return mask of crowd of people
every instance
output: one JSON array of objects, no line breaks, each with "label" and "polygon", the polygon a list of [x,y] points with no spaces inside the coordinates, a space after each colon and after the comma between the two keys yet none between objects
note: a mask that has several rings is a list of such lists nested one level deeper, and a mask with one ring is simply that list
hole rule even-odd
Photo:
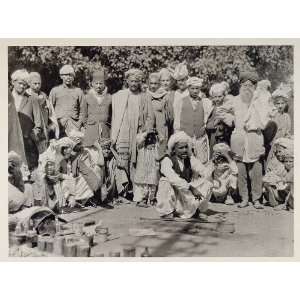
[{"label": "crowd of people", "polygon": [[11,74],[12,91],[8,94],[8,137],[9,141],[8,160],[9,212],[14,213],[32,205],[46,206],[60,213],[74,207],[101,206],[108,208],[132,202],[139,206],[154,207],[162,218],[180,217],[184,218],[199,217],[204,218],[210,202],[217,202],[226,205],[236,205],[241,209],[251,204],[255,209],[263,209],[265,205],[280,209],[293,210],[293,140],[290,115],[286,111],[291,97],[289,88],[282,84],[272,94],[269,80],[260,80],[256,72],[241,72],[239,77],[240,87],[239,96],[230,95],[230,85],[226,81],[213,83],[207,96],[203,91],[203,79],[191,77],[185,64],[181,63],[174,69],[164,68],[149,75],[145,85],[143,72],[138,69],[130,69],[125,73],[124,87],[113,95],[109,94],[106,85],[106,73],[104,69],[97,69],[91,74],[90,89],[84,92],[74,85],[75,71],[71,65],[64,65],[60,70],[61,85],[52,88],[48,96],[41,91],[42,77],[36,72],[29,73],[24,69],[17,70]]}]

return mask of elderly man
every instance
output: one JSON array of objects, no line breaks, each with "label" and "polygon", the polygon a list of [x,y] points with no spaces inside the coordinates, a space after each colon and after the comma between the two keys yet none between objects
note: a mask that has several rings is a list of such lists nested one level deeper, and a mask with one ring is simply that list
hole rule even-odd
[{"label": "elderly man", "polygon": [[206,133],[205,126],[208,116],[210,113],[212,108],[211,105],[211,101],[205,98],[202,99],[199,95],[201,91],[202,80],[196,77],[192,77],[187,80],[188,92],[189,94],[181,99],[178,103],[177,110],[178,115],[175,129],[186,132],[193,140],[193,150],[195,155],[202,163],[206,163],[209,158],[209,149],[208,138]]},{"label": "elderly man", "polygon": [[91,89],[89,91],[86,96],[87,110],[87,115],[86,128],[84,140],[84,144],[88,146],[93,144],[101,138],[110,138],[111,116],[111,105],[112,99],[111,95],[107,92],[107,88],[105,85],[105,75],[104,70],[96,70],[92,75]]},{"label": "elderly man", "polygon": [[38,165],[38,156],[39,158],[38,144],[40,140],[44,139],[43,132],[43,125],[44,123],[42,113],[39,104],[27,95],[26,91],[28,76],[28,72],[25,70],[16,70],[11,76],[13,88],[12,94],[22,130],[25,152],[29,170],[31,171],[35,169]]},{"label": "elderly man", "polygon": [[191,150],[192,142],[190,137],[181,130],[170,137],[168,144],[168,149],[171,156],[167,156],[161,161],[160,168],[161,177],[159,182],[157,196],[157,210],[162,217],[173,218],[174,216],[178,216],[182,218],[190,218],[204,212],[208,209],[208,202],[210,199],[212,191],[212,182],[207,179],[209,175],[207,173],[205,168],[202,163],[193,156]]},{"label": "elderly man", "polygon": [[253,100],[254,93],[258,79],[258,75],[254,72],[245,72],[240,74],[240,93],[232,102],[233,115],[220,116],[227,125],[231,126],[234,124],[234,129],[231,136],[231,146],[238,168],[238,188],[242,201],[238,206],[242,208],[248,206],[250,195],[255,208],[258,209],[262,208],[261,202],[262,192],[262,169],[263,171],[262,158],[265,153],[263,131],[267,122],[262,122],[258,106]]},{"label": "elderly man", "polygon": [[66,136],[73,130],[81,130],[85,126],[86,112],[86,102],[83,93],[81,89],[73,86],[75,75],[75,71],[71,65],[64,65],[60,70],[60,76],[63,82],[62,84],[52,89],[49,96],[49,100],[53,105],[60,129],[60,137]]},{"label": "elderly man", "polygon": [[137,149],[136,140],[136,136],[138,132],[144,131],[154,126],[154,118],[153,111],[150,99],[145,96],[145,94],[141,93],[141,88],[142,72],[137,69],[131,69],[124,74],[129,88],[120,91],[113,95],[112,100],[112,124],[111,133],[112,147],[115,148],[118,158],[118,166],[125,169],[130,176],[131,181],[133,182],[136,165]]}]

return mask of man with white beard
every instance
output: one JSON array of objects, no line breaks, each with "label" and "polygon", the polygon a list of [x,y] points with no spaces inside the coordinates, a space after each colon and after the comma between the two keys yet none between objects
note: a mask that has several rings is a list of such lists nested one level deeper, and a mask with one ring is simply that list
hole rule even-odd
[{"label": "man with white beard", "polygon": [[240,92],[232,102],[233,107],[232,108],[233,114],[231,115],[224,116],[224,121],[227,125],[235,127],[231,137],[231,146],[238,169],[238,187],[242,202],[238,206],[242,208],[249,205],[250,195],[253,204],[256,209],[262,208],[261,202],[262,192],[262,169],[263,171],[262,158],[265,153],[263,132],[266,122],[261,122],[259,112],[253,111],[257,108],[253,105],[254,93],[258,79],[258,75],[253,72],[245,72],[240,74]]}]

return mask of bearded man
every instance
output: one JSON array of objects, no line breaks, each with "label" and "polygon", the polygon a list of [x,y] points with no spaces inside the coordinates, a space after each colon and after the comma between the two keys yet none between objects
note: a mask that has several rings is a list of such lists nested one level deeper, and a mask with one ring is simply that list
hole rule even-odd
[{"label": "bearded man", "polygon": [[233,107],[232,108],[233,112],[232,119],[229,115],[221,117],[227,125],[235,127],[231,136],[231,146],[238,169],[238,187],[240,196],[242,201],[238,206],[242,208],[248,206],[251,199],[255,208],[258,209],[262,208],[261,202],[262,192],[262,179],[263,163],[262,159],[265,153],[263,131],[265,129],[266,123],[261,121],[261,117],[257,107],[254,102],[254,93],[258,79],[258,75],[254,72],[245,72],[240,74],[240,92],[239,94],[232,103]]}]

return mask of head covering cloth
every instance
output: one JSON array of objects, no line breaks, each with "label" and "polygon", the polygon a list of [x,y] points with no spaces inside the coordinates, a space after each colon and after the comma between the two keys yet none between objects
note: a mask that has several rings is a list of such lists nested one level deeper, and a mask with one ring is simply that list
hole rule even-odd
[{"label": "head covering cloth", "polygon": [[193,86],[202,87],[203,83],[203,79],[197,78],[199,77],[190,77],[187,81],[187,86]]},{"label": "head covering cloth", "polygon": [[192,139],[183,131],[179,131],[175,133],[170,137],[170,138],[168,142],[168,149],[169,153],[172,153],[176,144],[180,142],[183,143],[187,143],[189,147],[190,151],[192,147]]},{"label": "head covering cloth", "polygon": [[182,63],[178,64],[175,68],[173,76],[175,80],[181,80],[188,77],[188,70],[186,65]]}]

